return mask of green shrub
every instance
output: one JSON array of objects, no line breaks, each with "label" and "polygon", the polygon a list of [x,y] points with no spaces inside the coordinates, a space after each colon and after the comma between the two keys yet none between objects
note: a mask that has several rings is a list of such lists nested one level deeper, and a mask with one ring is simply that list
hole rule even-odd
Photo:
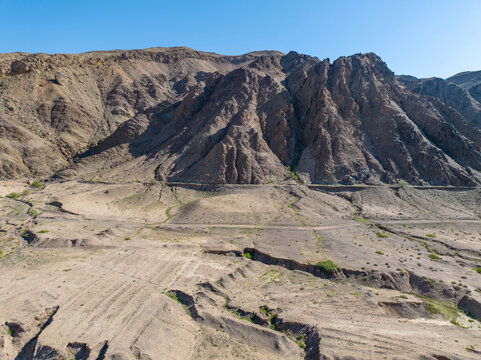
[{"label": "green shrub", "polygon": [[376,231],[376,235],[380,238],[386,238],[389,236],[387,235],[386,235],[378,231],[377,233]]},{"label": "green shrub", "polygon": [[28,240],[30,235],[29,232],[29,230],[27,229],[25,229],[21,231],[20,234],[25,240]]},{"label": "green shrub", "polygon": [[286,168],[287,170],[287,174],[288,172],[287,178],[290,178],[296,181],[297,182],[299,182],[299,179],[296,173],[292,170],[290,166],[287,166]]},{"label": "green shrub", "polygon": [[38,212],[33,208],[31,208],[28,210],[28,214],[33,218],[37,217],[38,216]]},{"label": "green shrub", "polygon": [[181,303],[181,302],[178,298],[175,293],[171,292],[173,293],[168,293],[167,296],[176,301],[179,303]]},{"label": "green shrub", "polygon": [[304,349],[306,346],[305,342],[303,341],[296,341],[296,342],[300,348]]},{"label": "green shrub", "polygon": [[323,261],[320,261],[314,265],[325,273],[330,275],[331,274],[335,272],[338,268],[338,266],[331,260],[327,260]]},{"label": "green shrub", "polygon": [[30,186],[37,189],[41,189],[43,188],[43,184],[42,182],[38,180],[34,180],[31,184]]},{"label": "green shrub", "polygon": [[427,234],[424,236],[432,238],[436,238],[436,235],[434,234]]},{"label": "green shrub", "polygon": [[385,254],[381,251],[376,251],[375,253],[379,255],[383,255]]},{"label": "green shrub", "polygon": [[16,193],[17,192],[13,192],[7,195],[7,197],[11,199],[16,199],[20,197],[20,194]]},{"label": "green shrub", "polygon": [[430,254],[428,255],[430,259],[435,260],[440,260],[441,258],[435,254]]},{"label": "green shrub", "polygon": [[127,237],[123,239],[127,241],[130,240],[132,239],[130,237]]},{"label": "green shrub", "polygon": [[41,230],[37,233],[44,234],[42,233],[47,233],[50,231],[48,230]]},{"label": "green shrub", "polygon": [[474,269],[477,273],[481,274],[481,267],[475,267]]},{"label": "green shrub", "polygon": [[244,255],[244,257],[249,258],[247,259],[252,259],[253,258],[252,253],[248,252],[245,252]]}]

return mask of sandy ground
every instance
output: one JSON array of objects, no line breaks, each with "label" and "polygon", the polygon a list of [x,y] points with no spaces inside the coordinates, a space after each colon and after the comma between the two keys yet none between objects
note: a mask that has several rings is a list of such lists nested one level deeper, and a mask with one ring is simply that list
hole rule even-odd
[{"label": "sandy ground", "polygon": [[[24,182],[0,182],[0,358],[5,359],[330,359],[479,359],[481,352],[481,324],[471,312],[468,317],[459,300],[464,296],[479,302],[481,289],[481,275],[475,269],[481,266],[481,190],[457,191],[384,187],[336,192],[311,190],[299,185],[219,188],[214,191],[202,191],[159,184],[126,183],[106,184],[70,181],[61,183],[48,183],[41,189],[31,188]],[[321,273],[312,264],[330,259],[338,266],[333,274]],[[408,274],[412,280],[410,285],[399,280]],[[16,191],[20,197],[6,197]]]}]

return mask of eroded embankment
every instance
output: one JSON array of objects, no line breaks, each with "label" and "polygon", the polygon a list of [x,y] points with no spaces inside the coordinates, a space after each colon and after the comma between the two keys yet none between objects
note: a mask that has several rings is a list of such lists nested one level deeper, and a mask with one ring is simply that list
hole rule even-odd
[{"label": "eroded embankment", "polygon": [[289,259],[275,257],[269,254],[260,251],[254,248],[246,248],[241,251],[237,250],[206,250],[207,253],[221,255],[232,255],[240,257],[244,257],[253,261],[258,261],[268,265],[280,266],[290,270],[296,270],[312,274],[314,276],[322,278],[340,281],[345,280],[354,281],[362,285],[378,288],[388,289],[411,293],[422,296],[434,299],[452,301],[463,311],[476,318],[481,319],[481,303],[476,299],[469,295],[469,291],[463,288],[449,284],[437,282],[433,279],[418,275],[412,272],[403,270],[399,271],[383,272],[376,270],[356,270],[343,268],[339,268],[332,270],[327,270],[322,267],[315,264],[308,264]]},{"label": "eroded embankment", "polygon": [[[280,348],[278,350],[281,357],[289,353],[289,346],[285,343],[292,342],[290,348],[301,348],[304,352],[304,359],[311,360],[317,360],[321,358],[320,344],[321,337],[319,331],[316,327],[311,325],[284,319],[279,315],[279,309],[272,309],[265,305],[255,310],[249,310],[230,305],[230,299],[212,284],[203,282],[200,286],[201,290],[192,296],[180,290],[169,290],[166,294],[171,298],[180,303],[188,314],[197,322],[203,325],[215,328],[221,328],[235,337],[241,338],[245,336],[252,338],[258,337],[256,341],[263,337],[263,342],[273,341],[274,347]],[[196,303],[196,298],[200,299],[210,295],[207,293],[212,293],[225,299],[225,309],[234,315],[234,319],[227,319],[222,316],[216,315],[206,310],[203,306]]]},{"label": "eroded embankment", "polygon": [[[63,355],[63,351],[55,348],[46,344],[41,344],[40,338],[43,332],[53,321],[59,309],[59,305],[54,307],[46,309],[44,313],[35,317],[35,320],[38,327],[29,328],[18,322],[14,321],[6,321],[5,324],[11,345],[15,347],[20,345],[21,346],[14,360],[27,360],[68,359]],[[77,360],[95,359],[92,356],[92,350],[86,343],[76,342],[70,342],[65,346],[69,355],[69,360],[71,355]],[[104,341],[97,346],[98,354],[96,360],[104,360],[109,346],[108,341]],[[28,338],[27,335],[34,333],[32,337]]]}]

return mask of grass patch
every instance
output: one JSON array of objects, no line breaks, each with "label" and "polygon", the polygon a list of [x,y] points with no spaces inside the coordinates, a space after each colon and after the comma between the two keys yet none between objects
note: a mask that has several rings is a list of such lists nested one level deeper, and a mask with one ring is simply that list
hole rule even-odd
[{"label": "grass patch", "polygon": [[388,238],[388,235],[385,234],[379,231],[376,232],[377,237],[382,238]]},{"label": "grass patch", "polygon": [[123,239],[127,241],[131,240],[131,238],[130,237],[126,237],[126,238]]},{"label": "grass patch", "polygon": [[435,238],[438,237],[434,234],[427,234],[424,236],[431,238]]},{"label": "grass patch", "polygon": [[438,307],[431,303],[425,303],[424,306],[425,310],[429,312],[432,316],[433,315],[441,313],[441,311]]},{"label": "grass patch", "polygon": [[474,269],[477,273],[481,274],[481,267],[475,267]]},{"label": "grass patch", "polygon": [[367,225],[371,225],[372,223],[370,221],[358,216],[353,216],[351,219],[355,221],[358,221],[363,224]]},{"label": "grass patch", "polygon": [[323,261],[319,261],[319,262],[315,264],[315,266],[325,273],[330,275],[334,273],[338,268],[337,264],[336,264],[331,260],[327,260]]},{"label": "grass patch", "polygon": [[168,207],[165,212],[167,219],[168,220],[170,220],[172,217],[170,213],[172,209],[172,205],[171,207]]},{"label": "grass patch", "polygon": [[379,255],[383,255],[385,254],[381,251],[376,251],[375,253]]},{"label": "grass patch", "polygon": [[43,234],[43,233],[47,233],[50,231],[48,230],[42,230],[38,231],[38,233]]},{"label": "grass patch", "polygon": [[441,258],[435,254],[429,254],[428,257],[432,260],[440,260]]}]

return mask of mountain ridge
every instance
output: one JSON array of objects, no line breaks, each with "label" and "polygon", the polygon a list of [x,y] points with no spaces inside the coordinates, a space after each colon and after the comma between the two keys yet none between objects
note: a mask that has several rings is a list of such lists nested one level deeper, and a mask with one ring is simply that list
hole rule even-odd
[{"label": "mountain ridge", "polygon": [[125,178],[135,180],[155,177],[159,180],[219,183],[261,183],[284,180],[292,170],[303,183],[392,183],[402,180],[412,184],[451,185],[474,185],[481,181],[481,105],[473,92],[448,80],[396,76],[376,54],[370,53],[341,57],[332,62],[293,52],[286,54],[274,51],[253,52],[242,55],[227,56],[178,47],[140,50],[93,52],[78,54],[0,54],[0,133],[1,161],[0,176],[4,178],[57,176],[64,178],[92,177],[100,179]]}]

